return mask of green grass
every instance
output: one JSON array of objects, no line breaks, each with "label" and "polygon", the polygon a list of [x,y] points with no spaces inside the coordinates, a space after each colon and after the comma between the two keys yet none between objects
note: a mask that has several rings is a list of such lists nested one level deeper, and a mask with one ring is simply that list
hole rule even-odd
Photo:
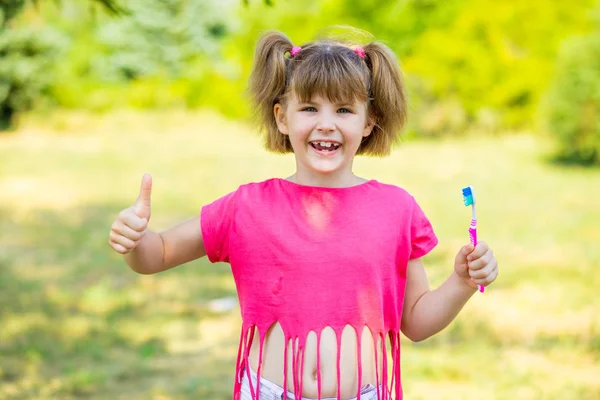
[{"label": "green grass", "polygon": [[[137,114],[123,112],[95,118],[71,113],[27,119],[18,132],[0,136],[0,399],[147,399],[230,398],[239,331],[239,310],[217,314],[207,307],[211,299],[236,295],[228,264],[212,265],[203,259],[153,277],[134,274],[107,244],[109,227],[118,212],[135,201],[143,172],[150,172],[154,178],[151,228],[161,230],[197,213],[202,205],[236,188],[239,184],[293,173],[293,157],[267,154],[247,126],[208,114],[165,113]],[[441,283],[451,272],[454,253],[468,238],[469,210],[463,206],[460,188],[471,183],[476,189],[480,236],[494,248],[501,270],[498,281],[483,294],[474,296],[454,323],[441,334],[420,344],[403,341],[403,383],[407,399],[600,399],[600,300],[595,292],[600,285],[600,170],[558,166],[546,161],[551,147],[543,141],[523,134],[501,137],[465,138],[432,142],[406,141],[388,159],[357,158],[354,170],[362,176],[400,185],[414,194],[434,224],[441,245],[425,260],[433,287]]]}]

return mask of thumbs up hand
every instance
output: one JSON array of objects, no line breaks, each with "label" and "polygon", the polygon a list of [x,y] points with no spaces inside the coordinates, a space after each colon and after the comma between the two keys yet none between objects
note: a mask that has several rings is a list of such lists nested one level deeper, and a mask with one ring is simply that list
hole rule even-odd
[{"label": "thumbs up hand", "polygon": [[139,218],[146,219],[146,221],[149,221],[151,213],[151,198],[152,180],[151,175],[145,174],[143,177],[139,195],[134,205],[134,212]]},{"label": "thumbs up hand", "polygon": [[135,203],[131,206],[121,211],[116,220],[112,223],[109,239],[109,244],[115,251],[121,254],[127,254],[136,248],[141,240],[146,234],[151,212],[150,199],[151,199],[152,177],[146,173],[143,177],[139,195]]}]

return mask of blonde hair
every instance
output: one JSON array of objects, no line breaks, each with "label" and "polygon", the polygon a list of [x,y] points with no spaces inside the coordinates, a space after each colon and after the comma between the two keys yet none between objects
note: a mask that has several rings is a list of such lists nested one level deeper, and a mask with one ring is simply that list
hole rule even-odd
[{"label": "blonde hair", "polygon": [[372,133],[364,139],[356,153],[379,156],[389,154],[393,145],[399,138],[398,134],[406,122],[407,114],[406,93],[401,71],[396,58],[391,50],[383,44],[373,41],[363,46],[365,55],[363,60],[354,50],[357,46],[345,41],[326,39],[319,39],[301,46],[301,51],[293,56],[288,55],[294,46],[286,35],[277,31],[269,31],[262,36],[257,43],[249,90],[254,104],[254,110],[261,130],[265,135],[265,147],[271,151],[281,153],[293,152],[288,136],[280,133],[277,126],[273,109],[275,104],[279,103],[285,106],[286,97],[292,92],[303,102],[307,102],[315,95],[323,96],[334,102],[359,101],[368,103],[368,115],[375,123]]}]

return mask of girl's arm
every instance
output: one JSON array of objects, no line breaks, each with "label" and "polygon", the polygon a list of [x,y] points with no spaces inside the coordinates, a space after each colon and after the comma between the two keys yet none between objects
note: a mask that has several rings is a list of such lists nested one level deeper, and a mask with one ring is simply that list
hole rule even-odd
[{"label": "girl's arm", "polygon": [[402,320],[402,332],[413,341],[422,341],[444,329],[457,315],[469,299],[477,290],[477,283],[486,286],[495,280],[498,274],[498,265],[491,249],[483,242],[479,242],[476,248],[471,245],[464,246],[456,255],[454,272],[440,287],[434,290],[430,290],[422,259],[409,260],[407,268],[407,279]]},{"label": "girl's arm", "polygon": [[132,270],[142,274],[154,274],[180,265],[202,257],[206,255],[202,234],[199,215],[190,219],[168,230],[159,233],[148,230],[137,246],[134,250],[124,255],[125,260]]},{"label": "girl's arm", "polygon": [[431,291],[422,260],[420,258],[408,261],[406,288],[402,320],[402,332],[411,340],[416,342],[424,340],[444,329],[456,316],[472,295],[476,292],[476,288],[471,287],[467,282],[454,273],[438,288]]}]

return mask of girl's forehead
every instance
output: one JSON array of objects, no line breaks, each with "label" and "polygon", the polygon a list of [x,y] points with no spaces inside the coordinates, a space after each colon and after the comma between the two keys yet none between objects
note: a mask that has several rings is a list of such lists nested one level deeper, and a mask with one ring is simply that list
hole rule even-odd
[{"label": "girl's forehead", "polygon": [[289,97],[291,102],[300,104],[303,103],[319,104],[324,105],[324,104],[341,105],[359,105],[365,103],[365,102],[359,100],[358,97],[343,99],[329,99],[326,95],[320,94],[313,94],[309,97],[303,98],[292,92]]}]

